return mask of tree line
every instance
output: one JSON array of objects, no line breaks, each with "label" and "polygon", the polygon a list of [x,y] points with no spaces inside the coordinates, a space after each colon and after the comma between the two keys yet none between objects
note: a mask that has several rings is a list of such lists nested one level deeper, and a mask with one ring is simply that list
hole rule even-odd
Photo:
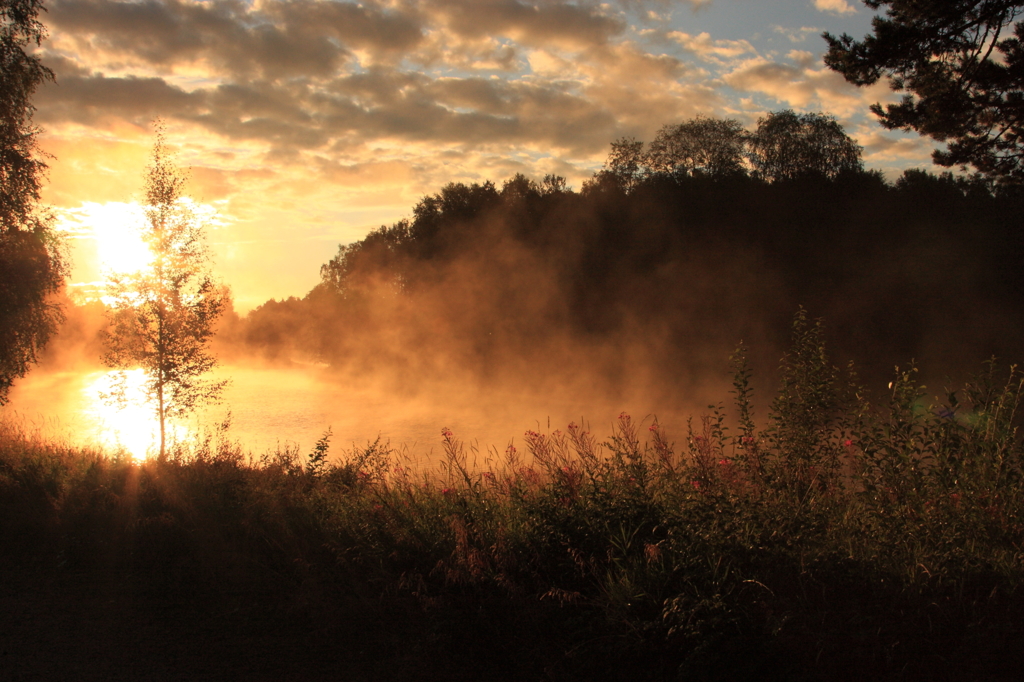
[{"label": "tree line", "polygon": [[[452,183],[418,201],[410,217],[370,232],[364,239],[343,246],[321,269],[321,283],[303,298],[269,302],[250,313],[234,332],[254,351],[284,358],[298,354],[365,370],[398,366],[424,374],[457,366],[478,377],[495,377],[522,362],[537,367],[562,366],[570,347],[580,362],[588,349],[646,343],[651,350],[634,361],[659,364],[668,376],[694,376],[706,370],[708,356],[723,360],[739,339],[758,339],[764,353],[762,368],[771,368],[784,348],[787,322],[799,305],[829,320],[837,355],[855,359],[870,376],[886,378],[896,362],[930,361],[936,373],[964,369],[964,363],[993,354],[1020,359],[1024,314],[1022,192],[984,178],[910,170],[892,182],[856,162],[840,161],[828,171],[806,169],[769,178],[751,165],[722,164],[729,172],[681,171],[664,159],[701,157],[696,152],[672,157],[662,151],[672,132],[694,128],[736,128],[731,122],[701,118],[662,130],[625,177],[619,143],[614,144],[607,164],[576,192],[555,175],[536,181],[519,174],[501,183]],[[607,376],[628,374],[630,359],[625,357]],[[825,115],[801,118],[815,122],[830,120]]]},{"label": "tree line", "polygon": [[602,170],[584,187],[584,192],[595,185],[612,184],[628,191],[646,179],[655,176],[679,179],[696,176],[716,178],[747,174],[769,182],[794,179],[804,175],[815,175],[832,178],[846,172],[863,171],[861,148],[845,132],[834,116],[823,113],[796,113],[790,109],[771,113],[759,119],[754,132],[747,132],[738,120],[699,116],[685,122],[663,126],[649,145],[634,138],[621,138],[612,143],[611,152]]}]

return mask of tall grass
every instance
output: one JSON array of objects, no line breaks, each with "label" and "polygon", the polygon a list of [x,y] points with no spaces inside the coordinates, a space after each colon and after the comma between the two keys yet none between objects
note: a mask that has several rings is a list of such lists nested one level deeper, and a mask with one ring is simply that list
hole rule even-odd
[{"label": "tall grass", "polygon": [[[792,351],[782,360],[780,389],[759,429],[751,402],[751,376],[741,347],[734,356],[734,389],[730,407],[714,406],[681,434],[667,434],[655,418],[637,421],[624,412],[604,441],[578,423],[549,433],[526,432],[523,452],[511,446],[480,470],[469,466],[464,445],[448,428],[440,433],[445,460],[436,471],[415,471],[394,447],[379,441],[330,459],[328,432],[307,456],[291,449],[253,458],[220,436],[145,462],[33,440],[6,424],[0,437],[0,499],[5,557],[48,571],[100,571],[143,578],[173,593],[200,585],[233,585],[275,594],[292,608],[327,622],[356,618],[367,624],[360,637],[380,643],[397,662],[394,679],[451,675],[469,661],[497,661],[508,679],[903,679],[1012,678],[1024,652],[1024,467],[1020,422],[1024,372],[989,362],[975,380],[931,403],[913,367],[898,371],[882,399],[870,400],[851,368],[841,371],[829,364],[820,323],[799,312],[794,321]],[[415,644],[401,650],[397,633]]]}]

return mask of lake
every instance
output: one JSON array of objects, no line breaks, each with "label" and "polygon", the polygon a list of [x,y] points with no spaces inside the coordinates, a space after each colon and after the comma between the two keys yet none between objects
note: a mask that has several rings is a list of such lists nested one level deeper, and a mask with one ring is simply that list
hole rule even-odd
[{"label": "lake", "polygon": [[[446,386],[422,388],[413,396],[377,388],[368,381],[340,380],[324,368],[315,366],[261,367],[230,365],[216,368],[213,379],[230,379],[221,404],[204,410],[174,426],[171,437],[188,438],[214,428],[230,413],[229,439],[238,441],[245,450],[257,455],[288,447],[306,455],[329,428],[332,432],[330,455],[334,456],[380,437],[405,450],[414,463],[421,466],[436,464],[441,455],[441,428],[451,428],[456,436],[477,449],[477,466],[483,468],[488,453],[503,452],[510,441],[521,447],[523,434],[528,428],[545,432],[588,420],[599,442],[608,438],[619,411],[627,409],[639,420],[650,414],[651,407],[625,404],[587,392],[567,397],[564,391],[509,387],[505,390],[461,389]],[[101,398],[112,374],[108,370],[48,371],[39,368],[15,384],[10,401],[0,412],[48,438],[61,438],[75,444],[123,447],[140,459],[156,449],[158,427],[152,408],[140,403],[119,409]],[[683,441],[686,413],[670,414],[661,410],[659,420],[677,442]]]}]

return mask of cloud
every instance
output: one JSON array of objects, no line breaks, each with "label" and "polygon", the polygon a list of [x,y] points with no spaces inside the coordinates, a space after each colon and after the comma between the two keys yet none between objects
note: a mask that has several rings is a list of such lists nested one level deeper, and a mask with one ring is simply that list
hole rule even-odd
[{"label": "cloud", "polygon": [[137,122],[149,121],[161,115],[187,116],[198,115],[202,110],[206,99],[203,93],[188,93],[157,77],[108,78],[101,74],[87,76],[58,72],[58,84],[43,86],[37,95],[37,119],[44,123],[61,123],[96,124],[116,118]]},{"label": "cloud", "polygon": [[791,42],[795,43],[804,42],[810,36],[816,36],[821,34],[824,29],[813,27],[798,27],[800,28],[785,27],[776,25],[772,27],[773,31],[786,37]]},{"label": "cloud", "polygon": [[872,102],[892,99],[892,94],[884,84],[863,88],[858,88],[846,82],[841,75],[824,67],[814,68],[820,62],[803,51],[792,51],[788,56],[795,61],[796,65],[772,61],[759,57],[744,61],[723,77],[723,81],[741,93],[752,92],[766,95],[788,107],[805,110],[811,109],[832,112],[841,118],[863,114]]},{"label": "cloud", "polygon": [[848,4],[845,0],[814,0],[814,5],[819,11],[828,12],[839,14],[847,14],[856,13],[856,9]]},{"label": "cloud", "polygon": [[562,2],[524,3],[517,0],[435,0],[429,4],[432,11],[438,13],[446,28],[461,36],[479,37],[501,35],[525,45],[553,45],[574,48],[603,44],[625,31],[626,25],[622,19],[605,13],[601,7]]},{"label": "cloud", "polygon": [[722,64],[734,61],[739,57],[746,54],[756,54],[756,50],[748,40],[714,40],[706,31],[694,36],[684,32],[674,31],[667,34],[668,38],[676,42],[689,52],[706,61]]},{"label": "cloud", "polygon": [[413,49],[423,36],[414,17],[372,5],[336,2],[324,3],[309,0],[271,1],[253,5],[227,0],[198,4],[180,0],[121,2],[114,0],[58,0],[51,5],[47,21],[60,32],[58,44],[103,61],[116,62],[126,59],[167,72],[183,64],[202,64],[211,70],[210,76],[239,76],[268,78],[323,77],[334,73],[356,48],[382,59]]}]

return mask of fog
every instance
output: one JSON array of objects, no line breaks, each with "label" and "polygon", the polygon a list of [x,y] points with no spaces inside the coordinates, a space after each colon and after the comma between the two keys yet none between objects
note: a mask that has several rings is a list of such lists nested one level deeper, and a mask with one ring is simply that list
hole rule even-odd
[{"label": "fog", "polygon": [[[840,368],[852,361],[867,392],[881,396],[896,367],[916,363],[931,396],[961,382],[995,354],[1005,365],[1024,359],[1024,238],[1020,230],[1021,196],[978,192],[950,177],[912,175],[892,186],[869,172],[829,181],[815,178],[770,185],[753,179],[648,181],[628,193],[612,186],[575,192],[514,178],[503,185],[450,185],[414,206],[411,217],[346,246],[323,268],[323,283],[302,298],[268,302],[243,317],[227,312],[212,346],[221,363],[217,375],[233,380],[221,403],[196,416],[191,435],[232,417],[228,436],[256,454],[288,447],[305,454],[329,428],[333,456],[381,437],[423,466],[438,459],[443,427],[475,448],[479,466],[529,429],[547,431],[582,422],[602,441],[621,411],[648,423],[655,417],[677,443],[685,438],[687,420],[731,399],[730,356],[742,341],[754,373],[755,416],[763,427],[779,378],[778,366],[787,349],[793,316],[800,307],[823,321],[829,358]],[[68,307],[69,320],[35,372],[17,384],[6,412],[51,430],[58,421],[71,440],[99,439],[84,389],[100,372],[102,305]]]}]

